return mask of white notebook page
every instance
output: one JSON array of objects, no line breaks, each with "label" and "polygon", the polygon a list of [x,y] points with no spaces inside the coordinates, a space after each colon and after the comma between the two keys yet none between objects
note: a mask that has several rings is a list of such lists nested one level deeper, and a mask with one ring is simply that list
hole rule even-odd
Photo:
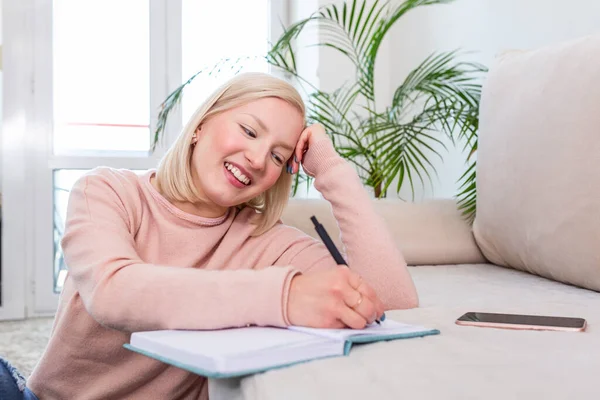
[{"label": "white notebook page", "polygon": [[247,328],[227,329],[211,331],[191,331],[173,330],[133,333],[131,340],[131,344],[136,347],[136,336],[143,335],[145,343],[151,342],[158,343],[193,354],[201,354],[207,357],[219,357],[263,350],[278,347],[291,347],[317,340],[314,336],[305,333],[276,328],[252,327]]},{"label": "white notebook page", "polygon": [[304,332],[325,337],[342,340],[355,336],[384,335],[408,333],[425,331],[429,329],[419,326],[406,324],[387,319],[380,324],[374,323],[363,329],[353,329],[349,328],[343,329],[327,329],[311,328],[295,326],[288,328],[297,332]]}]

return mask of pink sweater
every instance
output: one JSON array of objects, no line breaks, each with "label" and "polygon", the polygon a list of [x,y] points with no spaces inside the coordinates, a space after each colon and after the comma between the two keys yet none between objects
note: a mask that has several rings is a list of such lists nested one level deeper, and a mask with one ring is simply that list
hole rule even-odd
[{"label": "pink sweater", "polygon": [[[149,182],[154,170],[139,176],[127,170],[98,168],[84,175],[73,187],[69,203],[65,233],[62,244],[69,271],[61,297],[51,337],[44,354],[27,383],[41,400],[60,399],[204,399],[208,397],[206,379],[124,349],[133,331],[164,329],[207,329],[240,326],[248,324],[282,326],[289,324],[286,314],[289,284],[295,274],[320,268],[333,268],[335,263],[323,244],[297,229],[279,224],[260,237],[250,237],[253,227],[248,221],[253,210],[231,211],[219,218],[204,218],[181,211],[160,195]],[[315,186],[332,205],[332,209],[340,228],[349,266],[373,286],[388,309],[410,308],[417,306],[417,295],[403,257],[377,214],[353,167],[337,155],[328,140],[314,144],[305,156],[304,169],[315,177]]]}]

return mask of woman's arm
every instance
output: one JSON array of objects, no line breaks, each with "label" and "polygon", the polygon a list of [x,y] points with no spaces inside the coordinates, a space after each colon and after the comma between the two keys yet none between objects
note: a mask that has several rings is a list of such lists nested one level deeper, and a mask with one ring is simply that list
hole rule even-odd
[{"label": "woman's arm", "polygon": [[131,193],[131,183],[120,180],[104,170],[87,174],[76,183],[70,194],[65,232],[62,243],[69,274],[89,314],[100,323],[115,329],[129,331],[164,329],[212,329],[250,324],[283,326],[288,324],[285,307],[290,281],[295,272],[291,267],[267,268],[260,270],[208,271],[185,266],[164,266],[150,264],[141,259],[136,250],[134,216],[141,206]]},{"label": "woman's arm", "polygon": [[[408,271],[406,263],[380,215],[376,213],[372,201],[363,186],[354,168],[337,154],[331,142],[323,130],[323,135],[315,134],[302,160],[303,169],[315,179],[314,183],[317,190],[331,203],[334,216],[340,228],[341,239],[345,247],[346,260],[350,269],[358,274],[372,287],[387,309],[404,309],[418,307],[418,298],[415,286]],[[314,269],[320,265],[331,265],[332,259],[323,258],[324,246],[312,246],[306,248],[306,252],[314,252],[316,263],[306,264],[292,264],[301,269]],[[323,128],[318,126],[314,129],[320,130]],[[310,258],[309,254],[303,257]]]}]

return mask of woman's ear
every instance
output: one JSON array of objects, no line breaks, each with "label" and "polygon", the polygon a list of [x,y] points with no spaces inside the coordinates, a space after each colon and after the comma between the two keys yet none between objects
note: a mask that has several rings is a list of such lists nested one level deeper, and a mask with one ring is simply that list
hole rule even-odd
[{"label": "woman's ear", "polygon": [[192,139],[191,144],[194,145],[195,145],[198,139],[198,137],[200,133],[201,127],[199,127],[201,126],[197,127],[192,136]]}]

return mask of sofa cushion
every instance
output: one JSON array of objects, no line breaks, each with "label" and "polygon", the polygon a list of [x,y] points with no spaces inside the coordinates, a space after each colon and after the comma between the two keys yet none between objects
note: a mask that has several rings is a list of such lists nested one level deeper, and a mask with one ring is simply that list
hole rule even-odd
[{"label": "sofa cushion", "polygon": [[[409,265],[421,265],[479,263],[486,261],[476,245],[470,226],[461,215],[454,200],[450,199],[438,199],[415,203],[407,202],[397,199],[373,199],[375,209],[382,217]],[[318,199],[291,199],[282,217],[283,223],[293,226],[318,239],[319,238],[310,219],[313,214],[324,225],[335,244],[342,250],[338,226],[332,213],[331,206],[326,200]]]},{"label": "sofa cushion", "polygon": [[[468,399],[503,400],[510,399],[592,399],[599,395],[597,372],[600,368],[600,312],[600,294],[494,265],[471,264],[446,266],[423,266],[411,268],[411,274],[419,291],[420,307],[385,312],[388,320],[439,329],[442,334],[416,339],[383,341],[352,348],[350,357],[334,357],[323,361],[306,363],[244,378],[243,382],[220,380],[211,380],[214,398],[221,394],[228,399],[419,399],[463,400]],[[455,323],[457,318],[470,311],[580,317],[587,319],[588,327],[585,332],[560,332],[526,331],[460,326]]]},{"label": "sofa cushion", "polygon": [[493,263],[526,271],[559,281],[595,290],[600,290],[600,114],[600,36],[588,37],[531,51],[507,52],[500,56],[490,70],[482,91],[477,172],[477,215],[474,222],[474,236],[484,255]]}]

